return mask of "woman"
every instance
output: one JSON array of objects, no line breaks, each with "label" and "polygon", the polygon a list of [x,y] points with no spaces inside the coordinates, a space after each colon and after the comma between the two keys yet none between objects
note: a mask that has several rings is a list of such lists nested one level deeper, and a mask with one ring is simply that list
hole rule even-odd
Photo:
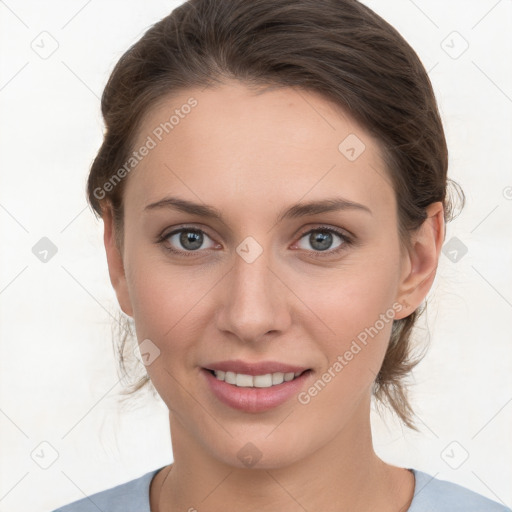
[{"label": "woman", "polygon": [[434,277],[452,206],[447,195],[447,146],[430,80],[415,52],[389,24],[356,0],[192,0],[182,5],[150,29],[118,62],[103,93],[102,107],[107,133],[89,174],[87,199],[104,222],[104,239],[111,281],[123,312],[134,321],[141,357],[148,374],[134,389],[151,382],[169,409],[174,462],[136,479],[58,509],[63,512],[94,510],[167,512],[180,510],[381,511],[504,511],[509,509],[462,487],[436,479],[416,469],[393,466],[381,460],[373,450],[370,423],[371,397],[389,405],[408,427],[415,427],[403,380],[418,361],[412,358],[409,336]]}]

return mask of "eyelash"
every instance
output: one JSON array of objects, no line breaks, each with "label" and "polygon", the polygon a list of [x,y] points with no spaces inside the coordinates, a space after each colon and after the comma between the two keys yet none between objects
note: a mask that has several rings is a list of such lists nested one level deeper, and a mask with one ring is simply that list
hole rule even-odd
[{"label": "eyelash", "polygon": [[[315,258],[335,255],[345,250],[354,243],[353,239],[343,232],[335,228],[324,226],[319,226],[304,232],[300,235],[299,240],[308,235],[315,232],[330,233],[339,236],[342,242],[336,249],[323,251],[310,251]],[[184,232],[201,233],[211,238],[204,230],[198,228],[183,226],[177,229],[159,236],[156,243],[161,244],[165,250],[178,256],[191,257],[195,256],[202,250],[192,251],[183,251],[174,249],[167,245],[168,239],[173,235]]]}]

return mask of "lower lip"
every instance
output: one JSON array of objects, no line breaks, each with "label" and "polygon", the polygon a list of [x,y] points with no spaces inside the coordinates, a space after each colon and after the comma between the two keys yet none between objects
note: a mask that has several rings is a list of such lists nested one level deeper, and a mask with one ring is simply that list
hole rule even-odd
[{"label": "lower lip", "polygon": [[290,381],[266,388],[257,388],[239,387],[225,382],[218,379],[209,371],[205,369],[200,369],[205,376],[210,389],[217,398],[223,403],[233,408],[247,412],[263,412],[279,406],[294,396],[298,394],[311,373],[310,369],[298,377]]}]

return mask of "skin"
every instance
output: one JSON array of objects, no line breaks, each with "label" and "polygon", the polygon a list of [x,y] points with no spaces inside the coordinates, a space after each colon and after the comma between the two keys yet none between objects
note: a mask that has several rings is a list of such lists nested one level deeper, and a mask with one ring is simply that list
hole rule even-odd
[{"label": "skin", "polygon": [[[207,387],[200,368],[214,361],[237,358],[249,361],[275,360],[312,368],[306,390],[349,348],[352,341],[395,304],[401,307],[395,318],[405,317],[421,304],[432,284],[444,235],[443,204],[430,204],[427,219],[412,236],[408,247],[400,243],[395,195],[381,157],[378,141],[345,113],[318,94],[288,88],[255,92],[239,82],[228,81],[214,89],[191,89],[165,99],[149,112],[141,126],[137,147],[177,108],[193,96],[199,104],[144,158],[126,180],[124,247],[116,247],[110,209],[104,208],[104,238],[110,276],[123,312],[134,318],[139,343],[148,338],[161,352],[147,368],[151,381],[169,409],[174,463],[158,473],[151,485],[151,510],[161,512],[188,510],[300,511],[305,510],[395,512],[408,509],[414,490],[414,476],[408,470],[384,463],[373,451],[370,423],[371,386],[383,360],[391,330],[391,321],[305,406],[294,398],[269,411],[258,413],[239,412],[219,402]],[[348,209],[275,222],[279,213],[292,204],[336,196],[359,203],[372,210]],[[225,222],[168,209],[145,211],[145,206],[170,195],[214,206],[221,212]],[[330,247],[322,252],[309,236],[309,230],[325,226],[348,231],[355,241],[337,254],[331,252],[345,242],[334,233]],[[192,251],[176,235],[159,244],[157,238],[183,225],[206,232],[200,250]],[[337,146],[350,134],[356,134],[367,148],[354,162],[347,159]],[[250,264],[235,251],[248,235],[257,241],[264,252]],[[248,442],[255,444],[262,456],[255,466],[246,467],[236,454]],[[170,253],[164,246],[191,253],[191,258]]]}]

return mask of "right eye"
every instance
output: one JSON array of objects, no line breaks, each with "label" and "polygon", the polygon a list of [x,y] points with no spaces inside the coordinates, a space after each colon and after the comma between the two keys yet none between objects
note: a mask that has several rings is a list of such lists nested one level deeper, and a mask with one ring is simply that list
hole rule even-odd
[{"label": "right eye", "polygon": [[192,228],[182,227],[182,228],[175,230],[161,236],[158,242],[162,244],[166,250],[178,255],[188,256],[199,251],[205,241],[205,237],[211,241],[213,245],[208,248],[212,248],[216,245],[204,231],[197,228]]}]

